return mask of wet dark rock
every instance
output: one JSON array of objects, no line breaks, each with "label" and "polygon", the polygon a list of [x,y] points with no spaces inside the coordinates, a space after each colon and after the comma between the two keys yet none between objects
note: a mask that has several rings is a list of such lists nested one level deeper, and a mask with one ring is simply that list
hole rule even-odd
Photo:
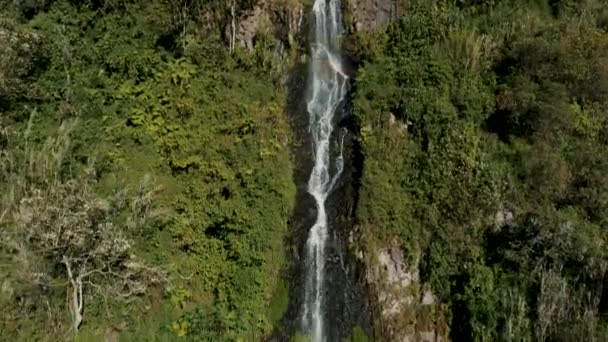
[{"label": "wet dark rock", "polygon": [[[358,148],[354,134],[349,131],[344,139],[344,171],[333,193],[327,199],[326,206],[330,236],[327,242],[326,260],[325,313],[324,311],[327,341],[341,341],[349,337],[356,326],[361,327],[369,336],[373,336],[371,319],[363,264],[350,252],[349,237],[353,235],[354,225],[354,210],[358,196],[358,179],[360,172],[357,168],[361,163]],[[316,205],[314,200],[307,192],[307,184],[313,164],[312,147],[306,109],[306,82],[308,71],[306,64],[300,64],[293,69],[288,82],[289,93],[287,107],[296,142],[292,148],[296,165],[294,176],[298,191],[290,235],[287,240],[288,250],[296,251],[296,255],[291,259],[289,267],[284,273],[290,284],[290,302],[289,307],[280,327],[276,329],[271,337],[271,341],[288,341],[295,333],[300,331],[306,269],[304,264],[306,240],[310,229],[316,218]],[[342,103],[341,113],[336,116],[336,124],[349,115],[349,103]],[[332,140],[336,142],[341,129],[336,129]]]}]

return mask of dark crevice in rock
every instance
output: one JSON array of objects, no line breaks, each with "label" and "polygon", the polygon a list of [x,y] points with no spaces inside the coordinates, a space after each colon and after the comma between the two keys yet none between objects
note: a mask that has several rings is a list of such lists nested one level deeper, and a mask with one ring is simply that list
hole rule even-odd
[{"label": "dark crevice in rock", "polygon": [[296,204],[291,217],[289,231],[285,243],[288,263],[282,274],[289,284],[289,306],[279,325],[275,329],[270,337],[270,341],[289,341],[299,328],[299,318],[301,311],[303,297],[304,271],[302,256],[304,255],[303,251],[309,228],[315,221],[316,214],[314,201],[307,192],[307,185],[308,175],[313,163],[310,153],[310,135],[308,129],[308,121],[305,97],[307,68],[305,64],[296,64],[290,72],[287,83],[288,95],[285,107],[290,119],[291,128],[295,139],[291,147],[294,160],[294,167],[293,178],[296,185]]}]

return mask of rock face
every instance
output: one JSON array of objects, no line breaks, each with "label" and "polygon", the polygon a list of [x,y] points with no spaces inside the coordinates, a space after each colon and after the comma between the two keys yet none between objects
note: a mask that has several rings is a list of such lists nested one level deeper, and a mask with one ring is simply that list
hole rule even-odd
[{"label": "rock face", "polygon": [[[260,1],[250,10],[235,18],[235,41],[237,45],[253,51],[256,39],[260,33],[268,33],[274,36],[287,47],[297,46],[302,40],[303,27],[304,17],[304,6],[301,2],[295,1]],[[232,34],[232,22],[228,22],[224,31],[228,41]]]},{"label": "rock face", "polygon": [[367,279],[372,297],[370,299],[378,315],[376,323],[375,333],[380,340],[411,342],[415,341],[432,342],[447,341],[447,327],[439,305],[431,289],[420,282],[417,259],[409,265],[398,242],[394,241],[389,247],[378,249],[372,257],[367,259]]},{"label": "rock face", "polygon": [[351,32],[358,32],[372,30],[387,23],[398,15],[404,4],[404,0],[354,0],[352,1],[345,2],[346,9],[346,13],[348,13],[347,21]]},{"label": "rock face", "polygon": [[253,51],[254,45],[254,41],[255,37],[258,32],[262,22],[269,22],[269,16],[267,12],[263,10],[261,6],[256,6],[251,13],[248,13],[247,16],[241,19],[236,26],[236,36],[235,40],[239,45]]},{"label": "rock face", "polygon": [[494,227],[496,231],[506,225],[511,225],[513,221],[514,217],[512,212],[510,210],[500,208],[496,213],[494,219]]}]

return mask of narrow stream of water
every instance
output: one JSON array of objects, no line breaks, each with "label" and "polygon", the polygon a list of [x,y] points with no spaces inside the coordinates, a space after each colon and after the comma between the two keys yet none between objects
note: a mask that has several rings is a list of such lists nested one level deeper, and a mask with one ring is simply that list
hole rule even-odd
[{"label": "narrow stream of water", "polygon": [[[305,259],[306,267],[304,298],[302,314],[302,329],[316,342],[324,341],[326,337],[324,324],[325,284],[326,244],[330,231],[326,209],[326,200],[333,189],[343,170],[343,152],[344,132],[334,132],[335,117],[348,89],[348,77],[344,74],[340,54],[339,38],[342,32],[340,6],[339,0],[316,0],[313,6],[314,26],[314,34],[311,47],[312,55],[308,88],[309,96],[307,103],[307,111],[309,115],[309,127],[313,145],[314,163],[308,183],[308,192],[315,200],[317,211],[316,221],[310,230],[306,243]],[[332,158],[332,146],[338,151]]]}]

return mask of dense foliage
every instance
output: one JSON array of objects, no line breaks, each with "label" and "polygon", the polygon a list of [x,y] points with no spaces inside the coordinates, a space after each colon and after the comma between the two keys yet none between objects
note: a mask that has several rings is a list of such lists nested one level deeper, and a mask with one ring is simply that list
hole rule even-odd
[{"label": "dense foliage", "polygon": [[[291,138],[284,110],[285,94],[277,71],[285,61],[272,37],[259,41],[254,52],[237,49],[231,55],[221,36],[225,23],[225,2],[108,0],[104,1],[31,1],[0,4],[0,148],[2,200],[0,214],[3,242],[0,246],[0,276],[2,280],[0,332],[1,340],[64,340],[79,328],[78,339],[97,341],[118,334],[125,340],[174,340],[178,336],[200,340],[255,340],[268,333],[286,308],[286,289],[277,276],[283,262],[283,241],[295,194],[288,145]],[[77,310],[71,307],[71,296],[80,286],[83,320],[72,325]],[[252,2],[236,1],[237,14],[252,6]]]},{"label": "dense foliage", "polygon": [[399,19],[370,37],[361,36],[353,49],[361,63],[353,102],[365,158],[358,215],[368,245],[387,243],[398,235],[413,264],[418,264],[423,282],[429,285],[447,306],[451,338],[457,341],[548,341],[604,340],[608,339],[606,269],[608,265],[606,250],[608,215],[608,7],[604,1],[436,1],[412,1]]}]

